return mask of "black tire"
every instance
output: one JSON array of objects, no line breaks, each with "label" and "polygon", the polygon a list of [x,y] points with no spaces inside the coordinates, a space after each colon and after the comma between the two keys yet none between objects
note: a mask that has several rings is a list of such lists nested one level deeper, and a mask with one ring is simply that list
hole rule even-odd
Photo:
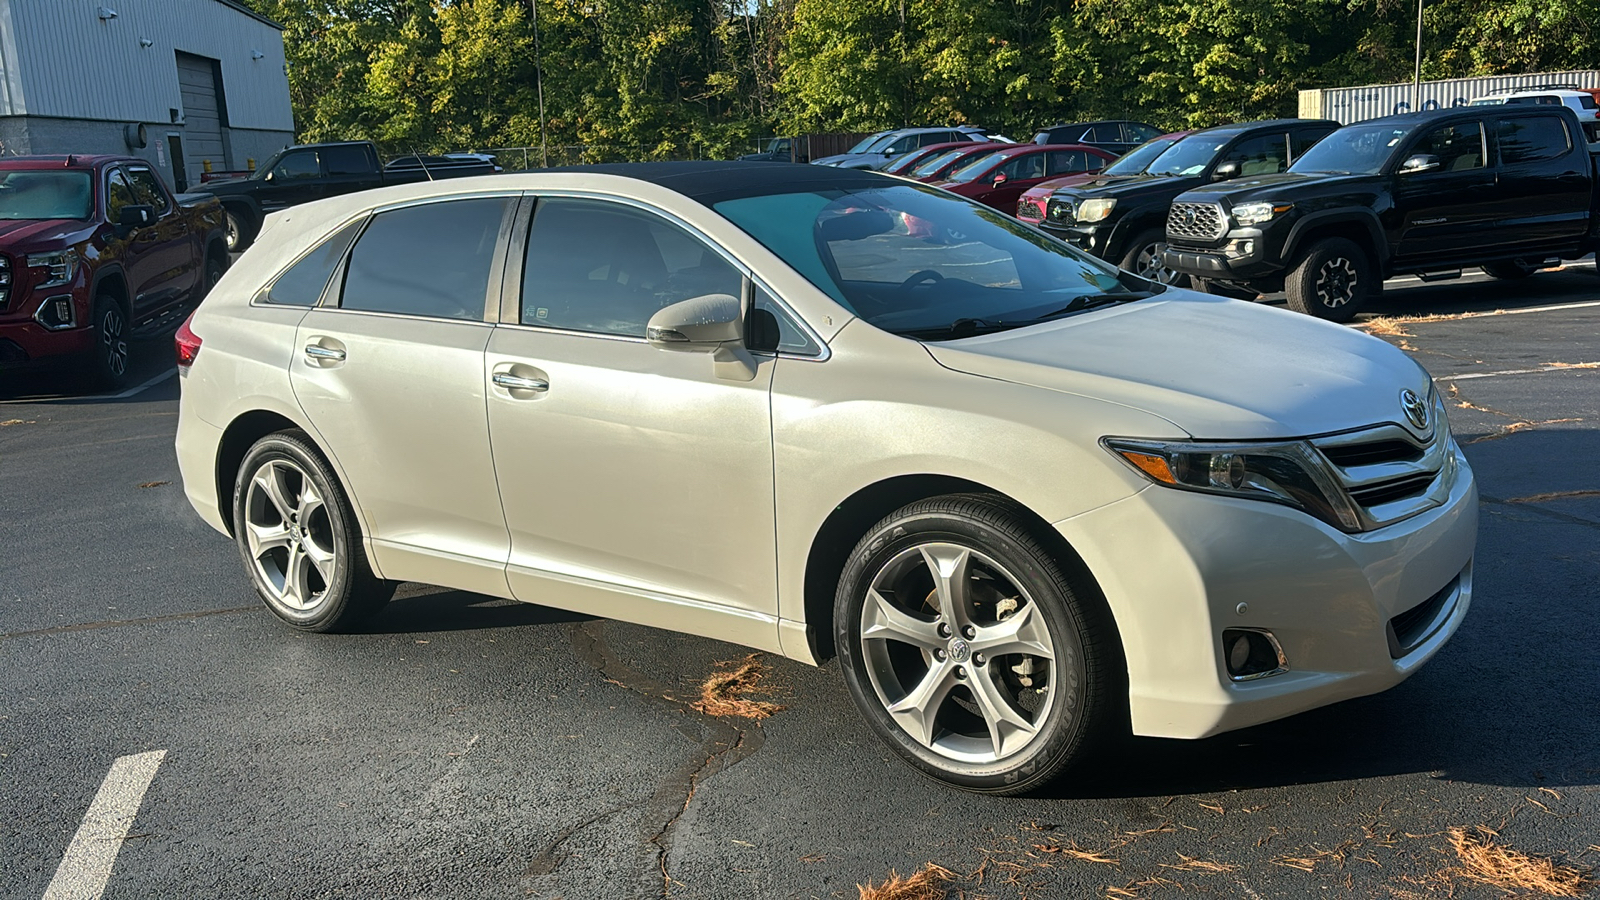
[{"label": "black tire", "polygon": [[91,321],[93,345],[90,351],[89,377],[93,388],[103,390],[115,390],[124,386],[128,380],[131,357],[127,311],[116,298],[101,294],[92,304]]},{"label": "black tire", "polygon": [[1135,237],[1129,244],[1129,248],[1118,264],[1119,268],[1151,281],[1174,286],[1184,286],[1190,282],[1189,276],[1166,267],[1161,258],[1161,253],[1166,247],[1165,232],[1161,229],[1148,229]]},{"label": "black tire", "polygon": [[1212,295],[1253,302],[1259,298],[1260,294],[1253,290],[1246,288],[1241,288],[1219,282],[1202,279],[1192,279],[1191,287],[1200,292]]},{"label": "black tire", "polygon": [[237,207],[225,207],[225,241],[228,252],[240,252],[249,247],[253,241],[259,227],[254,217],[249,215],[244,209]]},{"label": "black tire", "polygon": [[[840,579],[835,602],[835,638],[847,687],[872,731],[915,769],[936,780],[972,792],[1013,796],[1041,788],[1088,754],[1097,739],[1106,735],[1111,711],[1111,627],[1091,593],[1074,584],[1014,503],[992,495],[961,493],[912,503],[877,523],[854,548]],[[950,592],[970,614],[958,633],[944,629],[948,613],[927,615],[928,603],[945,608],[929,565],[918,569],[918,553],[965,554],[963,590]],[[982,649],[995,630],[1009,626],[1047,637],[1048,657],[1018,654],[984,659]],[[897,612],[904,597],[919,639],[921,648],[874,623],[869,645],[867,615],[878,622],[884,596]],[[913,705],[919,689],[938,683],[947,685],[933,692],[933,714],[912,712],[927,722],[921,738],[898,722],[889,707]],[[1032,729],[1007,735],[979,700],[980,688],[1009,706],[1009,712]],[[955,757],[965,748],[976,752],[965,759]],[[914,605],[929,583],[935,589]],[[1045,687],[1033,687],[1037,670]]]},{"label": "black tire", "polygon": [[[376,578],[367,561],[353,509],[331,469],[303,432],[293,430],[267,435],[249,449],[236,475],[233,496],[234,535],[249,579],[259,597],[276,616],[298,629],[314,632],[348,632],[383,606],[391,598],[396,584]],[[331,558],[325,570],[315,557],[324,552]],[[274,502],[270,481],[276,481],[278,502]]]},{"label": "black tire", "polygon": [[1353,241],[1336,237],[1318,240],[1307,248],[1292,267],[1285,284],[1289,307],[1295,311],[1337,322],[1347,322],[1363,309],[1375,291],[1377,278],[1367,253]]},{"label": "black tire", "polygon": [[224,258],[213,252],[208,252],[203,271],[201,288],[198,299],[204,299],[221,279],[227,268]]},{"label": "black tire", "polygon": [[1510,260],[1483,264],[1481,267],[1485,273],[1496,279],[1509,280],[1517,280],[1529,277],[1539,270],[1519,260]]}]

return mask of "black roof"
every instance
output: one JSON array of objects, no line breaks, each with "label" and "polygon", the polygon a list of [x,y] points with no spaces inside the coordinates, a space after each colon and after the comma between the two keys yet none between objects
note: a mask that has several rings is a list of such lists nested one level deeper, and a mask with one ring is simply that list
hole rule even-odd
[{"label": "black roof", "polygon": [[589,173],[621,176],[660,185],[708,206],[727,200],[758,195],[835,189],[840,190],[858,190],[906,183],[900,179],[867,170],[777,162],[720,161],[619,163],[553,168],[539,171],[558,173]]},{"label": "black roof", "polygon": [[1051,130],[1059,128],[1080,127],[1086,128],[1099,125],[1130,123],[1155,127],[1139,120],[1121,119],[1111,119],[1109,120],[1091,120],[1076,122],[1064,122],[1044,127],[1038,130]]},{"label": "black roof", "polygon": [[1489,115],[1493,116],[1550,114],[1567,108],[1563,106],[1549,105],[1494,105],[1452,107],[1403,113],[1351,123],[1364,125],[1378,123],[1408,126],[1465,118],[1474,118]]},{"label": "black roof", "polygon": [[1280,129],[1298,125],[1315,124],[1325,124],[1338,128],[1340,123],[1326,119],[1314,119],[1286,118],[1280,119],[1266,120],[1225,124],[1198,130],[1191,134],[1218,135],[1234,135],[1259,130],[1267,130]]}]

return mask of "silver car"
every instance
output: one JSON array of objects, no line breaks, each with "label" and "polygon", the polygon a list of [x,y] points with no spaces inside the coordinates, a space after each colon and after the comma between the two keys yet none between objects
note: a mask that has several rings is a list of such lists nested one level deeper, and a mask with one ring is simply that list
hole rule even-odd
[{"label": "silver car", "polygon": [[275,216],[177,336],[183,387],[177,448],[188,498],[207,523],[236,541],[247,577],[272,612],[301,630],[346,630],[383,605],[398,581],[424,582],[732,641],[813,664],[836,657],[869,727],[917,770],[973,792],[1020,793],[1045,784],[1119,726],[1141,734],[1195,739],[1392,687],[1433,656],[1460,625],[1471,599],[1477,488],[1426,372],[1388,343],[1307,316],[1152,284],[1081,253],[1023,223],[941,191],[865,171],[685,162],[412,184],[299,206]]}]

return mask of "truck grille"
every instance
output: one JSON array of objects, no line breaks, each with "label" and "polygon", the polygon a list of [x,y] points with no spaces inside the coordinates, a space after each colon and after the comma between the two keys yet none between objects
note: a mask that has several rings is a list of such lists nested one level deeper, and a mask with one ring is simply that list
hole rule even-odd
[{"label": "truck grille", "polygon": [[1061,226],[1066,226],[1076,223],[1076,203],[1070,199],[1062,199],[1052,198],[1047,202],[1046,219],[1049,223]]},{"label": "truck grille", "polygon": [[1016,218],[1026,221],[1037,222],[1044,220],[1045,212],[1042,204],[1029,200],[1023,200],[1018,203]]},{"label": "truck grille", "polygon": [[1312,443],[1331,465],[1343,486],[1358,507],[1364,530],[1372,530],[1410,517],[1442,504],[1448,497],[1453,478],[1455,465],[1447,428],[1443,423],[1435,423],[1427,438],[1419,438],[1399,425],[1387,424],[1360,431],[1312,439]]},{"label": "truck grille", "polygon": [[1222,237],[1227,231],[1226,218],[1217,203],[1174,203],[1170,209],[1166,229],[1168,236],[1212,241]]}]

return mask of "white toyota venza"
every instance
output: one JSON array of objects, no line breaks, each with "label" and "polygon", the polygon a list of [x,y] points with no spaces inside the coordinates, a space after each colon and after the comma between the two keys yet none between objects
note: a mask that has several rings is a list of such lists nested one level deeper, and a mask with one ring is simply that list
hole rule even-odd
[{"label": "white toyota venza", "polygon": [[1026,225],[948,193],[873,173],[786,164],[687,163],[618,166],[416,184],[311,203],[278,214],[177,335],[183,388],[177,445],[187,496],[204,520],[236,541],[248,577],[269,608],[291,626],[314,631],[347,630],[387,601],[397,581],[422,582],[706,636],[814,663],[838,656],[849,691],[873,731],[917,770],[971,791],[1018,794],[1056,777],[1108,731],[1196,739],[1395,686],[1441,649],[1468,611],[1477,516],[1476,485],[1427,373],[1393,346],[1346,328],[1265,306],[1164,287],[1114,269]]}]

